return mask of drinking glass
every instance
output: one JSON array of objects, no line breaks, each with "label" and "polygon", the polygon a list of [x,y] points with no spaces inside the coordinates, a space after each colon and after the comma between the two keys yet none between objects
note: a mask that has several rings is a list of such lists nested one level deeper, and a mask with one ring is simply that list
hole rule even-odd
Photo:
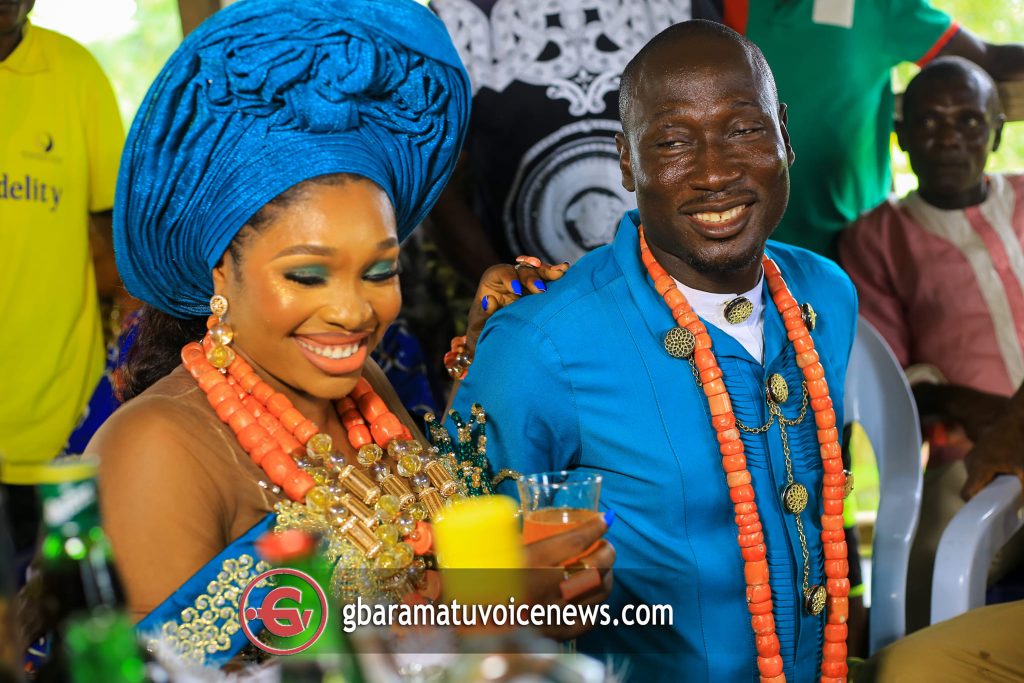
[{"label": "drinking glass", "polygon": [[523,541],[528,544],[569,530],[599,516],[598,505],[602,476],[587,472],[575,470],[571,471],[545,472],[523,476],[517,481],[523,513]]}]

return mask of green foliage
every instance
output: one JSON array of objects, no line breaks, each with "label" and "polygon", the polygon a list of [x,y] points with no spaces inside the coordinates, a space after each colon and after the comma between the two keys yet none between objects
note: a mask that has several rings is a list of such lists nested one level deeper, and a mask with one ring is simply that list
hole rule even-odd
[{"label": "green foliage", "polygon": [[[130,123],[146,91],[167,59],[182,39],[176,0],[135,0],[137,7],[133,29],[115,38],[87,41],[86,45],[99,61],[114,85],[126,126]],[[980,37],[992,43],[1024,42],[1024,0],[932,0],[935,6],[951,14],[957,21]],[[1000,150],[990,157],[988,169],[994,171],[1024,171],[1024,121],[1007,124]],[[916,185],[905,156],[893,144],[893,166],[897,189],[901,194]],[[911,64],[906,64],[895,70],[895,87],[901,91],[917,69]],[[38,0],[39,6],[49,0]]]},{"label": "green foliage", "polygon": [[136,0],[137,7],[133,30],[115,38],[88,42],[86,46],[97,59],[111,81],[116,92],[126,130],[130,124],[141,101],[160,69],[181,41],[180,19],[176,0]]},{"label": "green foliage", "polygon": [[[994,43],[1024,42],[1024,0],[932,0],[933,5],[951,15],[961,25],[987,42]],[[990,157],[987,168],[991,171],[1013,172],[1024,172],[1024,120],[1006,124],[1000,149]],[[906,156],[893,144],[893,170],[898,192],[902,194],[907,190],[916,186],[916,180],[911,173]],[[906,64],[896,69],[894,81],[896,90],[901,92],[918,69],[912,64]]]}]

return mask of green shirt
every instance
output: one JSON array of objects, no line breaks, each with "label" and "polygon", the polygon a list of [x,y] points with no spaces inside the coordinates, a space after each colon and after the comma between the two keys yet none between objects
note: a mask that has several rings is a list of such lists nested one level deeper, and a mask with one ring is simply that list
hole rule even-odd
[{"label": "green shirt", "polygon": [[796,159],[791,171],[791,192],[787,213],[773,237],[834,258],[836,237],[842,227],[885,200],[891,186],[889,143],[891,135],[894,103],[890,78],[892,67],[902,62],[929,59],[957,30],[950,17],[922,0],[761,0],[750,3],[746,35],[762,49],[774,74],[781,101],[788,105],[788,128]]}]

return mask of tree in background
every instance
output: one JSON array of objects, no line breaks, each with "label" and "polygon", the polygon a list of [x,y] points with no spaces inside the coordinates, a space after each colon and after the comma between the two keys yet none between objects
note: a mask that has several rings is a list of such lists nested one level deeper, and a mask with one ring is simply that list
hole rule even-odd
[{"label": "tree in background", "polygon": [[[89,4],[77,0],[37,0],[31,19],[34,23],[64,33],[86,46],[99,62],[114,86],[126,129],[130,124],[143,97],[159,71],[181,40],[181,26],[177,0],[90,0]],[[83,6],[89,10],[83,13]]]}]

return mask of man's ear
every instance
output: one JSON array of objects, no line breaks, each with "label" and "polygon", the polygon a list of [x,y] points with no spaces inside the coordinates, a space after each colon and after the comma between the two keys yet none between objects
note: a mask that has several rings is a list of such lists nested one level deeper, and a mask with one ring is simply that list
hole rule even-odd
[{"label": "man's ear", "polygon": [[907,135],[907,131],[904,120],[901,116],[894,120],[893,129],[896,136],[898,145],[901,150],[905,152],[907,151],[907,145],[905,141]]},{"label": "man's ear", "polygon": [[778,113],[780,129],[786,152],[788,163],[791,167],[795,160],[795,153],[791,145],[790,137],[788,132],[787,121],[788,106],[784,103],[780,103]]},{"label": "man's ear", "polygon": [[619,156],[619,164],[621,175],[621,182],[624,189],[631,192],[635,192],[635,181],[631,166],[631,155],[629,143],[624,134],[620,132],[615,135],[616,146]]},{"label": "man's ear", "polygon": [[994,126],[994,137],[992,147],[992,152],[997,151],[1001,142],[1001,138],[1004,125],[1006,121],[1006,116],[1001,113],[995,117]]}]

